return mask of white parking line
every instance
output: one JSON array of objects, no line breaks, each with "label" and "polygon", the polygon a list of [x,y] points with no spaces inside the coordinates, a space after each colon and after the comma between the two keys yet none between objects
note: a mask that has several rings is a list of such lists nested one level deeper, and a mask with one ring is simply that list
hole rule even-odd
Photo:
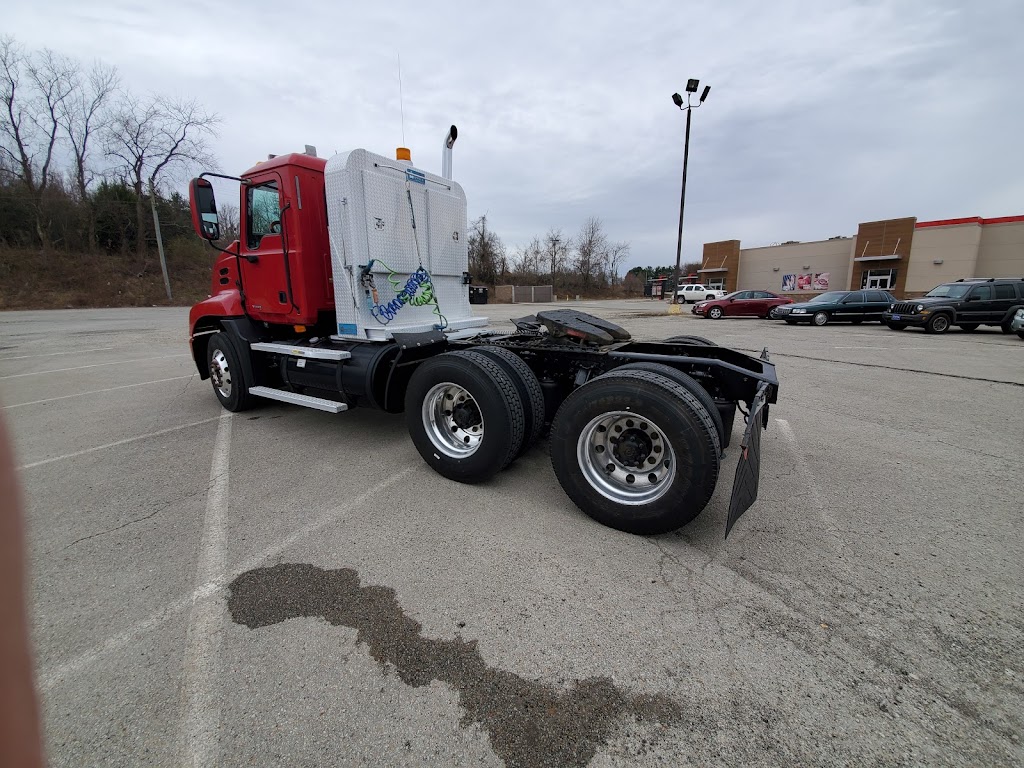
[{"label": "white parking line", "polygon": [[62,372],[65,372],[114,365],[123,365],[136,362],[183,357],[191,357],[180,352],[179,354],[158,356],[152,357],[113,361],[115,362],[100,363],[81,366],[17,374],[4,376],[0,376],[0,380]]},{"label": "white parking line", "polygon": [[24,470],[72,458],[102,450],[162,435],[218,420],[221,416],[217,416],[179,426],[173,427],[118,441],[75,452],[30,463],[19,466],[17,470]]},{"label": "white parking line", "polygon": [[301,539],[325,527],[350,510],[362,507],[367,501],[378,498],[382,492],[401,481],[413,471],[423,467],[418,461],[400,471],[338,508],[296,530],[276,544],[253,555],[231,569],[199,587],[190,594],[176,599],[145,619],[134,624],[120,634],[111,637],[68,661],[42,670],[39,676],[39,687],[44,693],[66,678],[90,666],[104,656],[124,648],[137,641],[140,636],[158,627],[181,611],[193,605],[196,600],[204,599],[215,594],[237,576],[258,566],[287,549]]},{"label": "white parking line", "polygon": [[179,380],[192,378],[195,374],[148,381],[108,388],[78,393],[70,395],[56,397],[4,406],[4,409],[10,409],[27,406],[42,404],[67,399],[108,392],[145,385]]},{"label": "white parking line", "polygon": [[98,348],[48,353],[33,355],[27,355],[4,357],[0,357],[0,362],[7,360],[19,360],[33,358],[86,353],[100,351],[107,351],[115,349],[113,346],[106,348]]},{"label": "white parking line", "polygon": [[[182,728],[183,763],[188,766],[217,765],[217,733],[221,719],[221,707],[215,689],[219,673],[219,658],[224,629],[223,620],[224,604],[220,601],[197,597],[192,601],[188,623],[184,665],[184,706]],[[199,551],[195,583],[200,586],[215,580],[227,569],[226,534],[229,509],[229,475],[232,414],[226,413],[221,416],[215,441],[207,494],[203,533]]]},{"label": "white parking line", "polygon": [[828,533],[835,535],[836,525],[834,520],[828,512],[826,503],[814,477],[800,451],[796,436],[787,420],[775,418],[775,421],[782,436],[789,445],[791,449],[800,483],[807,491],[810,496],[813,507],[819,510],[826,527]]}]

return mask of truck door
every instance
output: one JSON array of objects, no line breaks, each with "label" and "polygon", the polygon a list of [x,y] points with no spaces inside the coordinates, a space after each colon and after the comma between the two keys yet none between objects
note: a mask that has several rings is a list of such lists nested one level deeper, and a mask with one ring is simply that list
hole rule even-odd
[{"label": "truck door", "polygon": [[980,285],[973,288],[966,298],[961,313],[968,322],[991,322],[998,318],[993,297],[993,285]]},{"label": "truck door", "polygon": [[244,187],[244,231],[242,235],[241,255],[242,282],[245,294],[247,311],[255,318],[270,321],[279,321],[290,312],[291,303],[287,290],[287,283],[283,255],[281,204],[278,183],[275,179],[256,183]]}]

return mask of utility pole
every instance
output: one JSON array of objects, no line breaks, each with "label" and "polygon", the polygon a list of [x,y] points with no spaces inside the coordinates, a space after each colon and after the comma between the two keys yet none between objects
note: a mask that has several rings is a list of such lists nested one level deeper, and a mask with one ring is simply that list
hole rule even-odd
[{"label": "utility pole", "polygon": [[159,219],[156,202],[156,192],[154,183],[152,177],[149,180],[149,189],[154,226],[161,268],[167,296],[169,301],[173,299],[166,262]]}]

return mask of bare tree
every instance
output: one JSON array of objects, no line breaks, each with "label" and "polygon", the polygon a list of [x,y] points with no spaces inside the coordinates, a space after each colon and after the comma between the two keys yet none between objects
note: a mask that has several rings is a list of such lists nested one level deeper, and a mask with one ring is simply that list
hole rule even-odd
[{"label": "bare tree", "polygon": [[60,129],[60,117],[65,103],[74,88],[75,64],[47,49],[30,55],[11,36],[0,37],[0,97],[3,113],[0,117],[0,150],[6,161],[3,167],[21,183],[34,208],[36,234],[41,245],[49,247],[50,239],[44,224],[43,199],[51,180],[51,170]]},{"label": "bare tree", "polygon": [[220,234],[221,241],[230,242],[238,238],[240,233],[240,212],[238,206],[230,203],[221,203],[218,207],[218,214]]},{"label": "bare tree", "polygon": [[613,286],[618,284],[619,278],[619,271],[623,262],[629,255],[630,251],[630,247],[629,243],[623,242],[618,242],[610,245],[607,250],[606,255],[606,268],[610,283]]},{"label": "bare tree", "polygon": [[545,256],[549,262],[552,283],[554,287],[557,274],[563,271],[567,256],[573,245],[572,238],[567,238],[563,236],[561,229],[552,228],[547,233],[544,240]]},{"label": "bare tree", "polygon": [[62,105],[60,120],[72,151],[75,191],[81,203],[86,206],[88,225],[88,244],[90,248],[96,248],[95,217],[92,213],[92,205],[87,191],[94,178],[89,162],[91,141],[98,130],[102,130],[107,118],[106,109],[117,89],[119,80],[116,68],[96,61],[83,80],[80,72],[75,73],[75,90]]},{"label": "bare tree", "polygon": [[153,199],[162,180],[192,166],[212,163],[207,143],[209,136],[216,135],[217,115],[208,113],[195,101],[176,101],[157,96],[141,98],[127,92],[122,98],[105,130],[107,153],[118,162],[120,172],[136,193],[137,254],[144,264],[146,251],[144,198],[146,190]]},{"label": "bare tree", "polygon": [[602,222],[597,217],[589,217],[584,223],[577,238],[575,267],[580,277],[584,291],[591,289],[595,281],[605,282],[605,264],[608,251],[607,238],[603,231]]},{"label": "bare tree", "polygon": [[483,215],[471,223],[468,244],[470,272],[475,280],[488,285],[496,285],[499,277],[503,277],[507,271],[507,259],[504,245],[496,233],[487,227],[487,216]]}]

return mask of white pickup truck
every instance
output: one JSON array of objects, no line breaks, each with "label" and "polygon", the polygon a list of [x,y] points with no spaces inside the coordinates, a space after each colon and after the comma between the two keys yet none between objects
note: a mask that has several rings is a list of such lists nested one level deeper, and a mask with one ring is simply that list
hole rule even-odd
[{"label": "white pickup truck", "polygon": [[677,296],[686,303],[691,303],[722,298],[726,295],[726,291],[722,290],[709,288],[701,284],[687,284],[678,286],[677,292]]}]

